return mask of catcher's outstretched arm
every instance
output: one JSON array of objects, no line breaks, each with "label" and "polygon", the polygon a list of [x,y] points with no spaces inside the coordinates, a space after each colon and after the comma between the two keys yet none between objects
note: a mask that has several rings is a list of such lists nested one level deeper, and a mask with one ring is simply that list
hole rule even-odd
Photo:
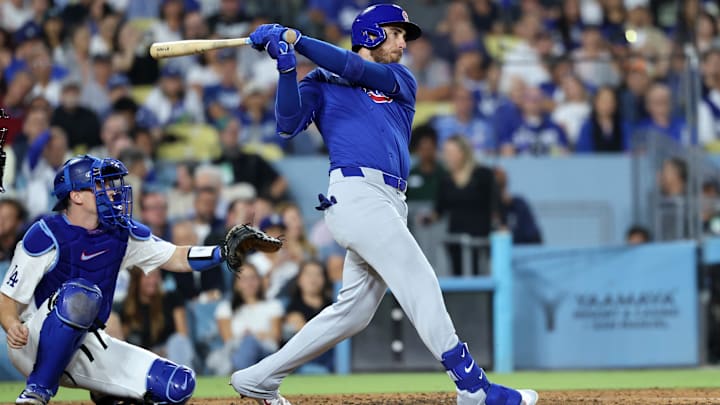
[{"label": "catcher's outstretched arm", "polygon": [[177,272],[204,271],[212,268],[226,261],[230,270],[235,272],[239,270],[247,255],[254,251],[274,252],[282,248],[282,241],[270,236],[258,229],[249,225],[236,225],[227,232],[224,242],[220,245],[214,246],[177,246],[173,254],[161,267],[166,270]]}]

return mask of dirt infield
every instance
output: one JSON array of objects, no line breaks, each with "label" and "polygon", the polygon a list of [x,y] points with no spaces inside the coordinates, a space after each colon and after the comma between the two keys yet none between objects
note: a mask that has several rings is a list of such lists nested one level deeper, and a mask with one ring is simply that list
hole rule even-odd
[{"label": "dirt infield", "polygon": [[[640,404],[644,405],[653,404],[720,404],[720,389],[648,389],[644,390],[599,390],[577,391],[540,391],[540,405],[553,404],[562,405],[583,404],[619,405]],[[367,405],[371,404],[384,405],[448,405],[456,403],[454,395],[450,393],[429,393],[425,394],[375,394],[300,396],[288,396],[294,405]],[[255,401],[230,398],[222,399],[192,399],[188,405],[254,405]],[[73,405],[93,405],[89,402],[76,402],[57,402],[58,404]]]}]

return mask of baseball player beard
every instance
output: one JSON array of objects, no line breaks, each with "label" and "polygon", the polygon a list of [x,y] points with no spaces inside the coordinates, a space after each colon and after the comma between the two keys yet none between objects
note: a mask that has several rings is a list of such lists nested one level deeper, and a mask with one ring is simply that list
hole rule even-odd
[{"label": "baseball player beard", "polygon": [[402,56],[402,50],[387,50],[382,48],[382,46],[375,49],[371,49],[370,53],[374,61],[380,63],[398,63]]}]

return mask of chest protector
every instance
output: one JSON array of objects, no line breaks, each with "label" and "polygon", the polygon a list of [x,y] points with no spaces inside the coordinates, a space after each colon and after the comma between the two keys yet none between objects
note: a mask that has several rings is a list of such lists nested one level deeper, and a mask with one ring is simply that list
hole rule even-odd
[{"label": "chest protector", "polygon": [[53,247],[58,251],[55,263],[43,277],[36,288],[34,295],[35,303],[38,307],[60,287],[62,283],[70,279],[83,278],[98,286],[102,292],[102,303],[98,315],[98,320],[104,323],[107,319],[111,309],[118,273],[126,251],[131,230],[120,228],[111,228],[102,226],[92,231],[68,223],[63,215],[46,216],[33,225],[24,238],[24,245],[27,252],[32,255],[39,255],[48,251]]}]

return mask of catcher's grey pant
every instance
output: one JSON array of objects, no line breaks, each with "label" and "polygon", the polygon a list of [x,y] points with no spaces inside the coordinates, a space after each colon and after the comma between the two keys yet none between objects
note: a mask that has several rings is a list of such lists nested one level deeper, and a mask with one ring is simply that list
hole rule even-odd
[{"label": "catcher's grey pant", "polygon": [[[153,363],[159,356],[142,348],[127,343],[111,337],[102,330],[97,330],[98,335],[89,332],[85,337],[83,343],[87,352],[79,349],[70,361],[60,382],[61,386],[76,388],[83,388],[94,392],[126,398],[141,399],[147,390],[147,377],[148,371]],[[8,349],[9,356],[12,362],[21,373],[26,376],[32,371],[36,358],[42,325],[49,313],[47,309],[49,297],[30,318],[25,324],[29,330],[28,343],[20,349]]]},{"label": "catcher's grey pant", "polygon": [[339,244],[348,249],[343,270],[343,286],[336,302],[307,323],[282,349],[251,367],[235,372],[230,383],[240,392],[268,399],[272,398],[283,379],[296,368],[365,328],[371,320],[385,292],[389,288],[417,330],[422,340],[439,361],[443,353],[456,346],[459,340],[445,306],[437,278],[431,266],[407,227],[407,206],[404,193],[383,183],[382,173],[376,170],[363,168],[364,177],[344,177],[339,170],[333,170],[330,175],[329,196],[335,196],[338,202],[325,210],[325,219],[330,230]]}]

